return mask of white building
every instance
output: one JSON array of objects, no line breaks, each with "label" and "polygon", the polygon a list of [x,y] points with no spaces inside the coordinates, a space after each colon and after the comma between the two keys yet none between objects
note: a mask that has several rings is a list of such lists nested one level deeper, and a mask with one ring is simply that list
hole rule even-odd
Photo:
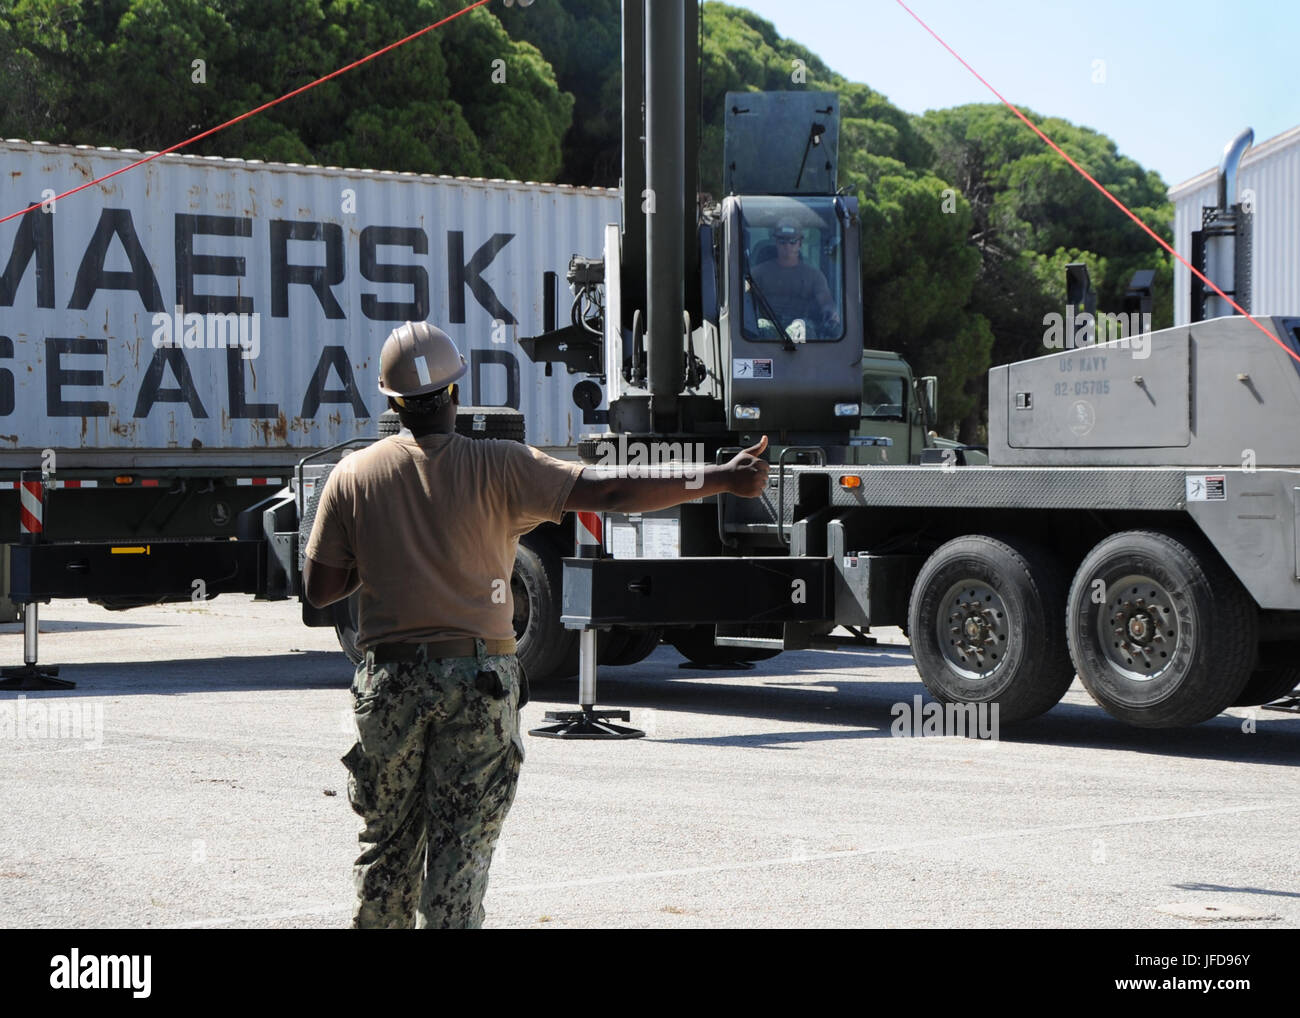
[{"label": "white building", "polygon": [[[1253,203],[1252,305],[1249,309],[1253,314],[1300,314],[1300,126],[1249,148],[1240,162],[1237,200],[1244,204]],[[1169,196],[1175,207],[1174,246],[1182,256],[1191,259],[1191,233],[1201,226],[1202,207],[1216,205],[1217,166],[1170,189]],[[1174,325],[1184,325],[1190,321],[1190,272],[1180,263],[1174,263]]]}]

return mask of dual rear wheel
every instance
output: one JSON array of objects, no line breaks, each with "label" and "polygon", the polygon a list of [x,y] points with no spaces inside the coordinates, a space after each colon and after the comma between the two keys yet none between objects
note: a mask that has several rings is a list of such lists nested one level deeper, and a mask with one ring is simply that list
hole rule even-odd
[{"label": "dual rear wheel", "polygon": [[1294,656],[1281,652],[1271,667],[1257,667],[1258,611],[1246,590],[1197,536],[1136,529],[1106,537],[1084,558],[1067,590],[1059,561],[1050,551],[1022,538],[975,535],[958,538],[936,549],[917,577],[908,614],[915,661],[928,690],[940,702],[998,703],[1001,721],[1024,720],[1049,710],[1066,693],[1075,672],[1097,703],[1118,719],[1140,727],[1163,728],[1197,724],[1234,705],[1263,702],[1284,694],[1295,673]]}]

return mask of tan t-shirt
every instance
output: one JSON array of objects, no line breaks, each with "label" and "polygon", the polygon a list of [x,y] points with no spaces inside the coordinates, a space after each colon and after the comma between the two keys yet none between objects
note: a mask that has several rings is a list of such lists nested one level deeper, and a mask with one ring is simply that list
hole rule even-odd
[{"label": "tan t-shirt", "polygon": [[328,476],[305,554],[321,564],[347,569],[357,566],[360,583],[358,646],[363,649],[385,642],[410,642],[467,637],[504,640],[514,636],[511,578],[519,536],[547,520],[558,523],[582,465],[559,460],[518,442],[439,434],[419,438],[403,432],[346,456]]}]

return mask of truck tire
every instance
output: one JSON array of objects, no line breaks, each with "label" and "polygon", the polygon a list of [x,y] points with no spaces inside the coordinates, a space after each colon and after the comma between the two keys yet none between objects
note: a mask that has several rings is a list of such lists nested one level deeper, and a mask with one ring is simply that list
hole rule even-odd
[{"label": "truck tire", "polygon": [[1237,701],[1254,669],[1257,656],[1258,611],[1248,593],[1219,559],[1194,536],[1143,530],[1120,532],[1100,542],[1085,558],[1075,576],[1069,596],[1067,626],[1071,654],[1083,684],[1101,707],[1118,719],[1139,727],[1164,728],[1193,725],[1209,719]]},{"label": "truck tire", "polygon": [[538,683],[566,674],[569,659],[576,658],[577,631],[564,628],[560,621],[562,607],[561,556],[550,541],[525,535],[519,542],[511,583],[514,606],[514,624],[518,656],[531,682]]},{"label": "truck tire", "polygon": [[523,442],[525,437],[525,421],[522,413],[510,407],[481,407],[463,406],[458,408],[456,419],[456,432],[469,438],[495,438]]},{"label": "truck tire", "polygon": [[626,649],[632,634],[627,630],[619,628],[614,628],[607,631],[598,632],[597,644],[598,654],[598,665],[613,665],[616,657],[620,657]]},{"label": "truck tire", "polygon": [[714,642],[715,626],[707,624],[667,630],[664,637],[686,660],[705,666],[734,664],[740,662],[755,662],[769,659],[778,655],[781,651],[747,647],[719,646]]},{"label": "truck tire", "polygon": [[628,640],[621,651],[610,656],[609,664],[616,666],[627,666],[639,663],[651,654],[658,646],[662,638],[662,630],[657,629],[630,629],[625,631],[628,635]]},{"label": "truck tire", "polygon": [[935,699],[944,703],[997,703],[1000,724],[1033,718],[1051,709],[1069,688],[1074,672],[1068,655],[1064,631],[1065,581],[1058,563],[1049,553],[1018,539],[971,534],[945,543],[929,557],[916,579],[909,606],[908,626],[914,659],[924,685]]},{"label": "truck tire", "polygon": [[1284,641],[1260,644],[1260,661],[1242,691],[1233,702],[1233,706],[1254,706],[1268,703],[1287,695],[1300,686],[1300,641]]},{"label": "truck tire", "polygon": [[331,606],[334,622],[334,628],[340,647],[353,666],[359,665],[364,657],[364,653],[357,648],[358,626],[359,591]]}]

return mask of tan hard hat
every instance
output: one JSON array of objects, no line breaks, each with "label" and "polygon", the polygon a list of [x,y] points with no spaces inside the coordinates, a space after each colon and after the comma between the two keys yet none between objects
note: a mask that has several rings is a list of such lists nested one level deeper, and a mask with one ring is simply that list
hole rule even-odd
[{"label": "tan hard hat", "polygon": [[398,397],[412,397],[439,391],[461,378],[467,370],[465,361],[448,335],[428,322],[407,322],[391,331],[380,352],[379,391],[384,395]]}]

